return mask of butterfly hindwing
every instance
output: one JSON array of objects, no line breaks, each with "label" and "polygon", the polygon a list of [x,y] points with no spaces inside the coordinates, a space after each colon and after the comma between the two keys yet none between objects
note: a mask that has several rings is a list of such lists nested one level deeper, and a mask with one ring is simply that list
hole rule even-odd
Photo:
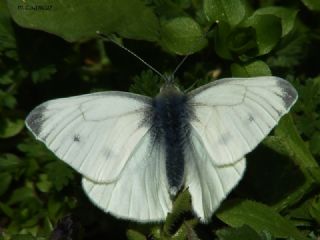
[{"label": "butterfly hindwing", "polygon": [[242,158],[232,164],[221,166],[216,166],[210,156],[200,136],[193,130],[192,130],[190,142],[186,152],[186,181],[185,186],[189,191],[191,195],[193,211],[199,217],[201,221],[206,222],[210,219],[214,211],[219,207],[221,202],[225,199],[228,193],[236,186],[243,176],[246,164],[245,158]]},{"label": "butterfly hindwing", "polygon": [[107,184],[101,183],[95,183],[85,178],[82,181],[83,188],[91,200],[100,208],[107,212],[109,212],[116,216],[121,218],[130,219],[142,222],[163,220],[171,209],[172,205],[169,195],[165,167],[165,151],[160,143],[155,141],[150,134],[146,134],[143,138],[140,145],[136,149],[128,160],[127,164],[120,178],[116,181]]}]

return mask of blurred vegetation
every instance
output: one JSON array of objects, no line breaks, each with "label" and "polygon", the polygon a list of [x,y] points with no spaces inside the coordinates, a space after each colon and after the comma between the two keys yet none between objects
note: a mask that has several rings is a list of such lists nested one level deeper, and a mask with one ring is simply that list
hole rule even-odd
[{"label": "blurred vegetation", "polygon": [[[225,240],[320,239],[320,170],[319,166],[320,160],[320,4],[319,0],[164,0],[93,0],[89,1],[15,0],[0,0],[0,239],[6,240],[33,239],[161,239],[215,239]],[[103,90],[130,91],[151,96],[157,94],[162,80],[131,55],[112,43],[104,41],[95,34],[97,30],[107,34],[113,34],[119,42],[132,50],[163,73],[170,73],[181,60],[183,55],[191,55],[175,76],[182,89],[191,89],[222,77],[272,75],[280,76],[290,81],[299,91],[299,99],[291,113],[284,117],[269,137],[256,149],[248,155],[248,168],[242,181],[222,205],[209,224],[200,224],[191,213],[190,200],[187,192],[180,194],[174,206],[174,210],[162,224],[140,224],[117,219],[96,209],[84,195],[80,185],[80,176],[34,139],[24,126],[24,119],[30,110],[45,100]]]}]

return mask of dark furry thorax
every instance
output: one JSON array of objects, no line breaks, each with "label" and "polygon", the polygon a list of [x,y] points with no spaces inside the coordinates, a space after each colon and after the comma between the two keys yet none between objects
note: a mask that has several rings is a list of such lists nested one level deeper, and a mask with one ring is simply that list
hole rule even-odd
[{"label": "dark furry thorax", "polygon": [[164,144],[166,157],[166,173],[171,195],[175,195],[180,189],[183,184],[184,178],[185,154],[185,148],[189,140],[190,128],[189,122],[192,112],[188,103],[188,97],[173,86],[172,84],[171,86],[167,86],[161,91],[159,95],[154,98],[152,104],[152,132],[156,141],[160,141],[160,144]]}]

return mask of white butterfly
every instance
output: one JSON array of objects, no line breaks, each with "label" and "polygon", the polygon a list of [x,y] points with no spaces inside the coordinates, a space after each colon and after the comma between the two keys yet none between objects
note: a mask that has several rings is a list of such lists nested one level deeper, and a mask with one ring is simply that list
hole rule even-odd
[{"label": "white butterfly", "polygon": [[118,217],[142,222],[163,220],[172,209],[172,199],[178,191],[187,188],[191,194],[194,213],[204,222],[208,221],[221,202],[240,180],[245,170],[245,155],[254,149],[257,145],[289,110],[297,99],[297,93],[290,83],[278,77],[257,77],[253,78],[234,78],[218,80],[185,94],[181,92],[171,83],[166,83],[159,94],[154,99],[131,93],[110,91],[53,100],[44,103],[34,109],[26,119],[26,124],[31,132],[61,159],[83,175],[82,185],[89,198],[100,208]]}]

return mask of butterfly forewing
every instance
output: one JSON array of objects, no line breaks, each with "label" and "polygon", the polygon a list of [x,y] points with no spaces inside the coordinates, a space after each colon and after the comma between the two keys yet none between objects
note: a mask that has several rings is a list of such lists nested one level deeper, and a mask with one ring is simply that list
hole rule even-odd
[{"label": "butterfly forewing", "polygon": [[195,116],[191,122],[191,126],[199,135],[212,160],[215,165],[224,165],[231,164],[239,160],[246,154],[254,149],[257,145],[272,129],[278,122],[281,117],[288,112],[297,99],[297,94],[294,88],[286,81],[280,78],[274,77],[258,77],[256,78],[222,79],[195,90],[189,94],[190,98],[190,103],[193,107]]},{"label": "butterfly forewing", "polygon": [[67,163],[86,177],[97,182],[107,182],[115,180],[119,177],[132,153],[141,140],[146,134],[150,128],[150,123],[145,122],[143,113],[147,112],[150,107],[150,98],[133,94],[120,92],[104,92],[48,101],[39,106],[32,111],[27,118],[26,123],[31,132],[61,159]]}]

